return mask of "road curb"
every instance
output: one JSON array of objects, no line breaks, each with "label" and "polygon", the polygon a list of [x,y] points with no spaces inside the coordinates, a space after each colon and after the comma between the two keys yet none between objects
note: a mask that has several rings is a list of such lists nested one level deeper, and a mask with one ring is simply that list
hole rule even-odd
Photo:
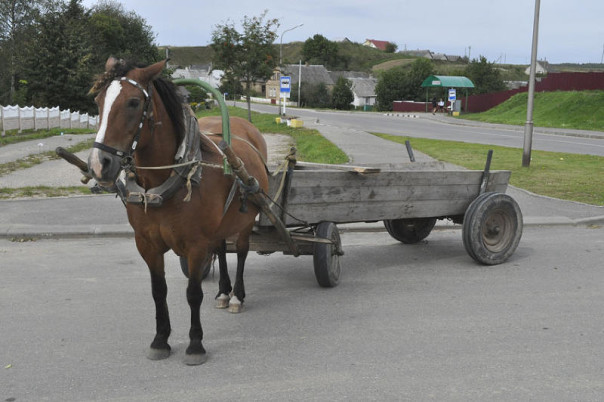
[{"label": "road curb", "polygon": [[[134,238],[134,230],[127,224],[110,224],[108,225],[0,225],[0,238],[20,240],[33,239],[91,238],[99,237],[116,238]],[[604,225],[604,215],[595,217],[576,219],[561,216],[555,217],[530,217],[524,218],[524,227],[563,226],[585,226]],[[385,228],[381,222],[363,223],[342,224],[338,226],[341,233],[364,233],[386,232]],[[436,225],[434,230],[460,230],[462,226],[447,220],[439,220]]]}]

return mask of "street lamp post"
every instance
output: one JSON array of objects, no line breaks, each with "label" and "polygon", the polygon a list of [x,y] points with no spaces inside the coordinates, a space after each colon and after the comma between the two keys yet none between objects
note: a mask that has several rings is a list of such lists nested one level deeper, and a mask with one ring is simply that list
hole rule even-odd
[{"label": "street lamp post", "polygon": [[[302,23],[283,31],[280,37],[279,58],[279,71],[278,78],[280,82],[282,63],[282,49],[283,37],[285,33],[291,31],[304,25],[303,23]],[[279,101],[278,103],[279,111],[279,115],[281,115],[281,94],[279,91],[279,98],[278,96]]]},{"label": "street lamp post", "polygon": [[282,47],[283,37],[285,33],[291,31],[304,25],[305,24],[299,24],[282,32],[281,36],[280,37],[280,49],[279,66],[283,65],[282,64]]}]

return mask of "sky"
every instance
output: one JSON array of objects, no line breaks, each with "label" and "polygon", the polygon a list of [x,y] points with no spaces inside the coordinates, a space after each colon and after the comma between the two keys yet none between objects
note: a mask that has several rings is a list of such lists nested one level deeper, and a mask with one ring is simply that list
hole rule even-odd
[{"label": "sky", "polygon": [[[423,0],[231,0],[224,2],[197,0],[120,0],[126,10],[134,12],[146,20],[156,37],[156,44],[162,46],[208,46],[211,40],[211,33],[217,25],[232,22],[239,28],[244,17],[260,16],[264,10],[268,10],[267,18],[277,18],[280,22],[276,44],[305,40],[319,33],[331,41],[345,38],[362,44],[366,39],[386,40],[397,44],[399,50],[429,49],[434,52],[477,58],[483,55],[490,62],[514,64],[530,64],[536,0],[459,0],[430,2]],[[601,63],[604,55],[604,0],[544,0],[540,3],[537,59],[553,63]],[[85,7],[93,7],[98,0],[82,0]],[[304,25],[289,31],[285,31],[300,24]]]}]

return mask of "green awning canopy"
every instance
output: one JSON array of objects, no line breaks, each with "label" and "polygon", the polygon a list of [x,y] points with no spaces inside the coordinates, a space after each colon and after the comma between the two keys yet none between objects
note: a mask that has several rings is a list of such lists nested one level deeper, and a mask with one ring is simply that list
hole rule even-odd
[{"label": "green awning canopy", "polygon": [[449,76],[431,75],[422,82],[421,87],[434,87],[457,88],[474,88],[474,85],[471,80],[466,77],[462,76]]}]

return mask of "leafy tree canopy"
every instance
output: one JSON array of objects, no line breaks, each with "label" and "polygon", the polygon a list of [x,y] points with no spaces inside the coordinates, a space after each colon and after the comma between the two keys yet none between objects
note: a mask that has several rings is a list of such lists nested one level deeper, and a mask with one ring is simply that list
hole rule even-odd
[{"label": "leafy tree canopy", "polygon": [[[27,14],[30,18],[23,19],[18,31],[19,53],[14,57],[20,61],[10,76],[0,74],[0,102],[7,98],[5,90],[11,82],[16,83],[16,92],[25,94],[18,100],[37,106],[60,106],[61,108],[95,113],[97,110],[92,98],[87,94],[97,74],[103,71],[106,59],[110,56],[129,59],[146,65],[158,60],[159,56],[151,29],[144,20],[133,12],[126,12],[120,3],[113,1],[101,1],[90,10],[81,5],[81,0],[47,0],[43,2],[24,2],[31,7]],[[5,55],[10,49],[9,42],[0,40],[0,55]],[[0,13],[3,13],[4,7],[7,3],[16,3],[21,0],[0,0]],[[5,25],[0,26],[3,35]]]},{"label": "leafy tree canopy", "polygon": [[354,100],[354,95],[352,89],[352,83],[344,77],[339,77],[332,91],[332,107],[336,109],[343,110],[349,110],[352,106],[351,104]]},{"label": "leafy tree canopy", "polygon": [[471,61],[465,69],[464,74],[467,77],[474,83],[475,87],[472,91],[473,93],[478,94],[501,91],[506,89],[505,83],[501,77],[501,71],[495,67],[494,63],[489,63],[484,56],[480,56],[479,60],[475,59]]},{"label": "leafy tree canopy", "polygon": [[260,80],[266,80],[271,77],[278,61],[276,54],[277,50],[273,44],[277,36],[276,31],[280,22],[276,19],[265,20],[268,12],[266,9],[260,16],[256,17],[245,16],[242,22],[243,31],[239,32],[232,22],[217,25],[212,33],[212,41],[211,46],[214,51],[214,68],[224,70],[226,79],[231,81],[240,80],[245,84],[245,93],[248,104],[248,118],[251,122],[251,100],[252,84]]},{"label": "leafy tree canopy", "polygon": [[408,66],[397,67],[386,71],[380,75],[376,86],[377,104],[379,110],[392,110],[392,102],[396,100],[422,100],[423,96],[423,89],[420,87],[423,80],[434,72],[434,67],[433,62],[427,59],[419,58]]}]

